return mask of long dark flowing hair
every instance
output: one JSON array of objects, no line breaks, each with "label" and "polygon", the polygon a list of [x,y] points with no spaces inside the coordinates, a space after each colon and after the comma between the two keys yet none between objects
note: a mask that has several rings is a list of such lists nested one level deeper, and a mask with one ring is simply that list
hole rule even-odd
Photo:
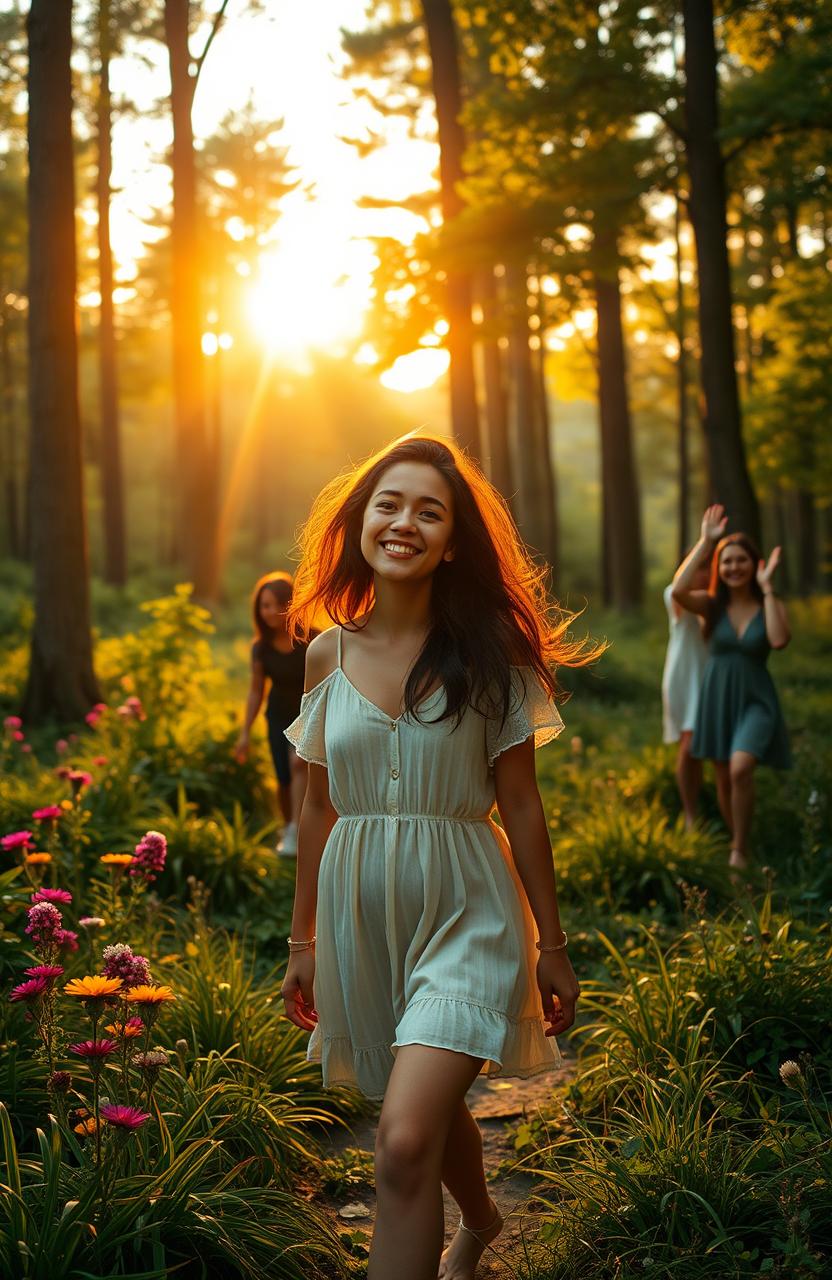
[{"label": "long dark flowing hair", "polygon": [[756,577],[756,571],[761,559],[761,552],[751,538],[743,532],[734,532],[723,537],[716,546],[711,561],[708,591],[709,601],[703,629],[704,638],[708,639],[725,610],[730,597],[730,590],[719,576],[719,565],[721,554],[728,545],[739,545],[752,560],[753,570],[750,586],[752,596],[762,605],[763,601],[763,594]]},{"label": "long dark flowing hair", "polygon": [[292,602],[294,585],[292,575],[283,571],[276,571],[260,578],[256,584],[252,596],[252,606],[255,640],[260,640],[268,646],[272,644],[276,632],[274,628],[265,623],[260,614],[260,603],[263,591],[268,590],[282,607],[286,607]]},{"label": "long dark flowing hair", "polygon": [[398,462],[430,464],[445,479],[453,494],[453,560],[440,562],[432,580],[430,631],[408,678],[404,694],[406,711],[415,715],[419,704],[438,681],[445,687],[446,705],[441,718],[455,716],[458,722],[469,703],[485,714],[508,715],[511,691],[511,665],[528,667],[551,696],[560,696],[553,669],[556,665],[585,666],[603,649],[567,634],[573,618],[546,597],[547,570],[536,564],[525,547],[505,502],[475,463],[450,441],[414,434],[403,437],[328,484],[317,498],[299,537],[300,560],[287,622],[291,634],[306,639],[322,608],[333,622],[352,628],[373,607],[374,572],[363,556],[360,543],[365,508],[382,474]]}]

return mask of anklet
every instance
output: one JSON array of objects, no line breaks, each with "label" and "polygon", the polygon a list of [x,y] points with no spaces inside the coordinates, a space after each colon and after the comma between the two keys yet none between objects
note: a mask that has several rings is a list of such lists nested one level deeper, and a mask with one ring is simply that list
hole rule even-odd
[{"label": "anklet", "polygon": [[459,1224],[459,1228],[473,1237],[485,1248],[489,1247],[490,1242],[484,1241],[480,1238],[481,1234],[488,1232],[494,1228],[500,1219],[500,1212],[495,1202],[495,1215],[493,1221],[485,1227],[476,1230],[472,1229],[466,1225],[461,1216]]}]

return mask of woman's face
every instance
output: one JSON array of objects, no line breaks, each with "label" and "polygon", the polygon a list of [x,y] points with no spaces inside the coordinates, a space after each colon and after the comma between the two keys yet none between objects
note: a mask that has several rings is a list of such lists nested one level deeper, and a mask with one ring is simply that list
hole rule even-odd
[{"label": "woman's face", "polygon": [[287,607],[280,603],[273,591],[265,586],[260,593],[258,604],[258,613],[260,618],[265,625],[275,630],[279,630],[285,623]]},{"label": "woman's face", "polygon": [[444,477],[430,464],[409,461],[394,464],[381,474],[364,512],[361,536],[361,552],[374,573],[396,582],[419,581],[433,574],[442,561],[452,559],[453,505],[451,489]]},{"label": "woman's face", "polygon": [[730,589],[735,590],[747,586],[752,579],[755,571],[755,565],[745,548],[739,544],[731,543],[724,548],[720,555],[718,572],[720,580]]}]

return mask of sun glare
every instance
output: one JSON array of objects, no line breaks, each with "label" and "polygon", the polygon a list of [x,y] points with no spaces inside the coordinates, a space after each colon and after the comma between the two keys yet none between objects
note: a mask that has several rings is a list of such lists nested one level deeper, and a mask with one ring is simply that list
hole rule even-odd
[{"label": "sun glare", "polygon": [[428,388],[447,372],[449,365],[449,353],[445,350],[431,347],[419,349],[396,359],[392,366],[380,375],[380,381],[386,388],[400,392],[407,393]]}]

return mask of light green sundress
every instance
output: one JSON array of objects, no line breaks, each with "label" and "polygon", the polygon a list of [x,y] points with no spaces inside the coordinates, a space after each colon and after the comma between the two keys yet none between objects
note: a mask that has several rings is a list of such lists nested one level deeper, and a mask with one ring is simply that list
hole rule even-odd
[{"label": "light green sundress", "polygon": [[319,1020],[308,1045],[308,1060],[321,1062],[324,1086],[352,1085],[371,1098],[383,1097],[397,1048],[409,1044],[436,1046],[482,1058],[484,1074],[527,1077],[554,1067],[561,1060],[553,1038],[545,1036],[536,974],[536,926],[504,833],[490,818],[495,804],[494,761],[500,753],[534,735],[537,747],[553,739],[563,727],[559,712],[528,669],[512,668],[512,705],[504,725],[469,708],[455,730],[455,718],[432,724],[446,694],[440,687],[418,707],[423,724],[406,715],[392,720],[354,687],[341,669],[341,633],[339,628],[337,668],[303,697],[299,716],[284,732],[303,759],[328,768],[330,797],[338,817],[323,851],[318,884],[315,1002]]}]

